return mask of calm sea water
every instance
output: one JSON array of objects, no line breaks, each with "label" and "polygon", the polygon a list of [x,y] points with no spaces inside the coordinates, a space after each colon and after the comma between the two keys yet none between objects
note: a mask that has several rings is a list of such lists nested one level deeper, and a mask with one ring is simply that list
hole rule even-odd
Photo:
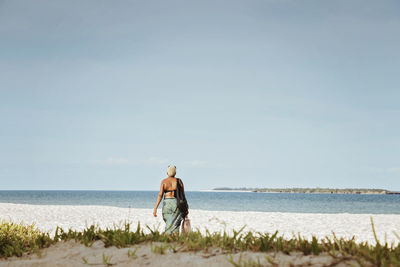
[{"label": "calm sea water", "polygon": [[[186,192],[190,208],[194,209],[211,210],[246,211],[281,212],[312,213],[362,213],[385,214],[400,214],[400,195],[358,195],[324,194],[295,194],[283,193],[275,194],[244,192],[191,192]],[[0,203],[12,203],[50,205],[100,205],[121,207],[142,208],[153,208],[155,203],[158,192],[154,191],[0,191]]]}]

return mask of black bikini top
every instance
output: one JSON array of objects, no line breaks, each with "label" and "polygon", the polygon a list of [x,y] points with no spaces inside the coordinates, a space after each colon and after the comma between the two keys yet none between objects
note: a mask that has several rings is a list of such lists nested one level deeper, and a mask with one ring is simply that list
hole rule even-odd
[{"label": "black bikini top", "polygon": [[[174,192],[174,198],[176,194],[176,190],[164,190],[164,193],[169,192]],[[165,198],[165,195],[164,196]]]}]

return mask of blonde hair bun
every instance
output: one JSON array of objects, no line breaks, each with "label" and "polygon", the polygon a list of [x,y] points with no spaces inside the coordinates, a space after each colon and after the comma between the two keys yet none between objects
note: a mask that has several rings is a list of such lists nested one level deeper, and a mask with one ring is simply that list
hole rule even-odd
[{"label": "blonde hair bun", "polygon": [[175,177],[176,173],[176,166],[172,165],[169,165],[167,169],[167,175],[170,177]]}]

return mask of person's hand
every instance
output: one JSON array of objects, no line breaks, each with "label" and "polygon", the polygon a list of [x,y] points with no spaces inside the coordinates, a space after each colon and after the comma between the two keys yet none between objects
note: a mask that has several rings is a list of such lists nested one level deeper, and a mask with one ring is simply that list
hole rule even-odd
[{"label": "person's hand", "polygon": [[157,209],[154,209],[153,212],[153,216],[156,217],[157,217]]}]

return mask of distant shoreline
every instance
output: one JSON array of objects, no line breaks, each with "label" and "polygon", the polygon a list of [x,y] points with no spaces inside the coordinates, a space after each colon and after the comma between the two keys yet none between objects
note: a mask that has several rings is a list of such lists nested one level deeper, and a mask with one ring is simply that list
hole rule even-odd
[{"label": "distant shoreline", "polygon": [[292,193],[315,194],[369,194],[373,195],[382,194],[400,194],[400,191],[392,191],[384,189],[357,189],[349,188],[345,189],[329,188],[240,188],[218,187],[220,188],[215,188],[211,191],[220,192],[244,192],[267,193]]}]

